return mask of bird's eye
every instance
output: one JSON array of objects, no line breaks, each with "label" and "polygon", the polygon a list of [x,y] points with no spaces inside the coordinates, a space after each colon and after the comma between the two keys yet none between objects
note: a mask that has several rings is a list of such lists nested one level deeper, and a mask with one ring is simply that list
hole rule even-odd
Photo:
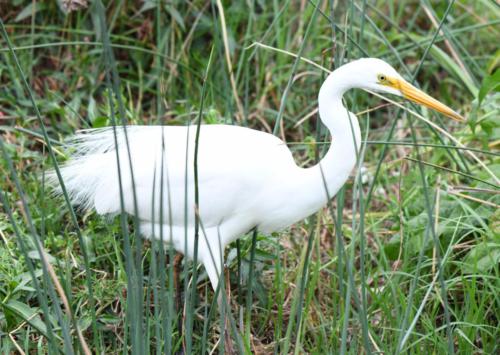
[{"label": "bird's eye", "polygon": [[380,73],[377,77],[380,83],[381,82],[385,82],[387,78],[386,77],[385,75],[381,74]]}]

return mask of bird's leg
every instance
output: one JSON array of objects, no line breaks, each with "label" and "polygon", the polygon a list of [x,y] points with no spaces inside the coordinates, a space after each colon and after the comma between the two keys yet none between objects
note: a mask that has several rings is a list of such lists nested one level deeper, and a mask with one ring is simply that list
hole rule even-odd
[{"label": "bird's leg", "polygon": [[[227,277],[226,276],[225,288],[226,294],[225,315],[224,319],[225,325],[224,337],[225,341],[225,349],[228,354],[232,354],[235,353],[233,343],[231,338],[230,329],[231,326],[229,316],[230,311],[231,307],[231,303],[230,301],[231,295],[229,273],[226,273]],[[225,290],[221,290],[218,292],[222,292]]]},{"label": "bird's leg", "polygon": [[231,303],[231,296],[230,277],[229,270],[225,269],[225,284],[226,298],[228,307],[230,307]]},{"label": "bird's leg", "polygon": [[[220,251],[212,250],[212,254],[209,260],[202,260],[205,267],[205,269],[213,287],[214,291],[218,290],[217,301],[218,308],[221,313],[224,311],[224,341],[225,353],[230,354],[236,354],[230,332],[230,318],[229,320],[230,305],[228,297],[224,297],[225,288],[220,282],[221,278],[224,277],[221,273],[223,267],[222,254]],[[227,285],[229,283],[223,282]]]},{"label": "bird's leg", "polygon": [[[177,253],[174,258],[173,264],[174,280],[174,284],[176,295],[175,301],[176,307],[177,312],[180,312],[182,308],[182,302],[180,282],[180,278],[181,266],[183,258],[183,254]],[[178,326],[179,334],[182,334],[182,317],[179,317]]]},{"label": "bird's leg", "polygon": [[[224,341],[225,353],[232,355],[237,353],[235,350],[233,342],[231,336],[231,329],[230,316],[231,308],[230,297],[229,274],[225,273],[227,276],[224,281],[224,284],[219,286],[218,301],[219,312],[224,312]],[[220,274],[221,279],[225,274]],[[224,292],[225,294],[226,297],[224,297]]]}]

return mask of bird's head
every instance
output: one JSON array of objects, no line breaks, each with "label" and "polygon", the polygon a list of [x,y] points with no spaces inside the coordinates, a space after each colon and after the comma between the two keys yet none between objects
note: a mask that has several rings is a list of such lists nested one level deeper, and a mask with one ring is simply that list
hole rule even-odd
[{"label": "bird's head", "polygon": [[464,121],[463,117],[447,106],[417,88],[404,79],[392,66],[382,60],[375,58],[364,58],[354,62],[358,67],[358,71],[357,76],[362,82],[360,86],[367,89],[382,93],[387,93],[401,96],[409,100],[437,111],[457,121]]}]

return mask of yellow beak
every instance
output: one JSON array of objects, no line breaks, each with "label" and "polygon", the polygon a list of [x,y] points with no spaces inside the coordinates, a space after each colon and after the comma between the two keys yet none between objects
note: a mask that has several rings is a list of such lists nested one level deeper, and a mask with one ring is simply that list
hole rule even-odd
[{"label": "yellow beak", "polygon": [[435,110],[447,116],[452,119],[463,123],[466,119],[447,106],[430,96],[415,87],[406,81],[398,78],[388,78],[384,84],[394,88],[400,90],[405,98],[414,102]]}]

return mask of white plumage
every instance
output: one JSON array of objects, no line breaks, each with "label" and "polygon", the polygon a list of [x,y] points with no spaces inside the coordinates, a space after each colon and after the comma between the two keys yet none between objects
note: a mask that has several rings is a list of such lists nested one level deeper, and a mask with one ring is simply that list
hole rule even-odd
[{"label": "white plumage", "polygon": [[[403,80],[391,66],[378,59],[361,59],[343,66],[330,74],[322,86],[319,95],[319,115],[333,137],[330,149],[318,165],[310,168],[299,168],[285,143],[273,135],[247,128],[225,125],[201,125],[198,149],[198,172],[200,232],[198,258],[204,266],[215,290],[222,269],[224,246],[255,227],[265,233],[282,229],[306,217],[321,208],[344,184],[356,162],[357,151],[360,147],[360,133],[358,121],[343,105],[342,96],[346,90],[357,87],[404,96],[438,110],[454,118],[460,117],[450,109],[424,94]],[[159,238],[162,229],[165,240],[171,242],[176,250],[193,258],[194,247],[195,203],[194,159],[196,126],[130,126],[82,131],[68,142],[74,152],[70,160],[61,169],[62,176],[73,203],[88,209],[94,209],[100,214],[115,214],[120,212],[120,184],[123,194],[125,211],[141,220],[141,233],[150,238]],[[48,178],[52,185],[57,186],[57,177],[52,173]],[[134,184],[137,201],[137,211],[134,206]]]}]

